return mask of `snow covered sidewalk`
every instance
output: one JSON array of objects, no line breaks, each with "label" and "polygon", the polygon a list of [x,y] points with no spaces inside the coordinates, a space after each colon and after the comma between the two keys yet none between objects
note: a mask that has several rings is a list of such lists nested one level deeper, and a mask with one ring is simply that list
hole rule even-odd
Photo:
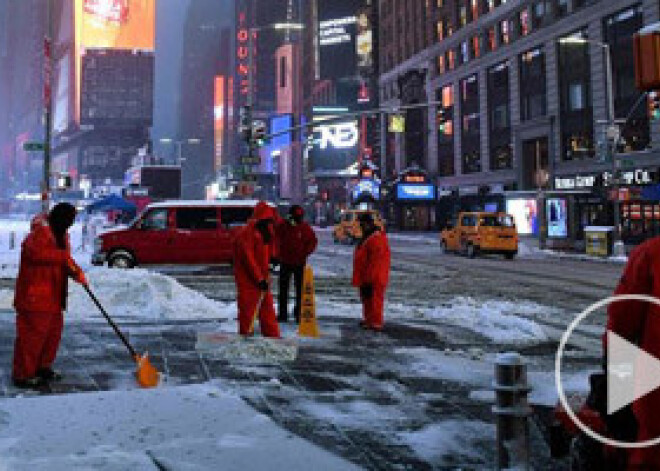
[{"label": "snow covered sidewalk", "polygon": [[269,469],[304,470],[349,470],[357,467],[280,428],[269,418],[257,412],[236,396],[224,392],[222,383],[197,385],[149,390],[121,391],[0,400],[0,470],[25,470],[46,469],[50,471],[95,470],[156,470],[160,469],[183,470],[220,469],[224,470]]}]

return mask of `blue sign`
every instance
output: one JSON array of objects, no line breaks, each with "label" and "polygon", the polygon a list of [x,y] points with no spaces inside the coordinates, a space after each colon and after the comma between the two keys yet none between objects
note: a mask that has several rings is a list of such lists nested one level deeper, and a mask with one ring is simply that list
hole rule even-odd
[{"label": "blue sign", "polygon": [[372,197],[375,201],[380,199],[380,185],[376,181],[368,179],[364,179],[359,182],[355,187],[352,194],[353,200],[357,200],[360,196],[365,194]]},{"label": "blue sign", "polygon": [[432,201],[436,199],[436,187],[432,184],[406,184],[402,183],[397,185],[397,200],[404,200],[427,201]]}]

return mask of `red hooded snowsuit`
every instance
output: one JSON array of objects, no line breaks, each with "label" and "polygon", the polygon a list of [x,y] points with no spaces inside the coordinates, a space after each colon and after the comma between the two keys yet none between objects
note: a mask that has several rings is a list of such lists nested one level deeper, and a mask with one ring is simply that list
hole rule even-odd
[{"label": "red hooded snowsuit", "polygon": [[377,230],[364,241],[357,246],[355,252],[352,284],[358,288],[365,285],[372,285],[373,293],[369,298],[362,297],[364,322],[367,326],[372,328],[381,329],[384,323],[384,305],[385,293],[389,279],[390,265],[390,250],[388,241],[384,232]]},{"label": "red hooded snowsuit", "polygon": [[[608,320],[607,329],[635,344],[648,353],[660,359],[660,306],[649,303],[633,301],[611,303],[608,309]],[[660,238],[655,238],[637,247],[632,253],[615,293],[616,295],[629,294],[644,294],[660,298]],[[633,410],[638,423],[638,442],[660,437],[660,388],[633,402]],[[660,446],[633,450],[630,452],[629,469],[660,469]],[[604,345],[607,338],[605,334]]]},{"label": "red hooded snowsuit", "polygon": [[63,311],[66,307],[68,276],[74,277],[82,271],[71,258],[68,240],[65,249],[59,249],[52,231],[45,219],[33,220],[31,231],[23,242],[18,277],[16,283],[14,305],[17,313],[16,324],[16,335],[13,364],[13,378],[18,381],[34,377],[40,368],[51,368],[56,356],[63,328]]},{"label": "red hooded snowsuit", "polygon": [[[273,218],[273,211],[265,202],[260,202],[255,208],[252,219],[236,235],[234,242],[234,272],[237,291],[237,298],[239,314],[239,334],[244,335],[249,335],[251,322],[262,293],[258,285],[261,280],[269,281],[269,264],[271,256],[273,240],[266,245],[256,225],[259,220]],[[259,319],[262,335],[268,337],[280,337],[279,326],[277,322],[272,294],[269,290],[265,295],[259,314]]]}]

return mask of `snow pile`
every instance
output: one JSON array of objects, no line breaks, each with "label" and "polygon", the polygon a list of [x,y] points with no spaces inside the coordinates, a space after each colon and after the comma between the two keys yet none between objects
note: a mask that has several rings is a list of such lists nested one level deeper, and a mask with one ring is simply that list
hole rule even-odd
[{"label": "snow pile", "polygon": [[206,384],[180,387],[0,400],[0,469],[24,470],[45,469],[51,471],[90,470],[154,470],[162,469],[183,470],[217,469],[230,470],[261,469],[319,470],[356,469],[353,465],[282,429],[265,416],[255,411],[239,398],[222,391],[227,386]]},{"label": "snow pile", "polygon": [[[143,320],[174,319],[182,320],[197,319],[220,319],[227,320],[236,318],[237,309],[234,303],[228,304],[214,301],[197,292],[181,285],[172,278],[143,269],[120,270],[103,268],[94,268],[87,273],[92,290],[111,316],[122,318],[137,318]],[[98,310],[82,287],[72,282],[69,287],[70,294],[66,316],[68,320],[98,319],[100,315]]]},{"label": "snow pile", "polygon": [[492,456],[495,433],[495,427],[491,424],[479,421],[446,420],[441,422],[429,425],[417,431],[411,432],[401,432],[397,434],[400,440],[409,447],[421,458],[430,463],[437,463],[449,458],[460,468],[460,464],[484,464],[488,462],[487,456]]},{"label": "snow pile", "polygon": [[360,400],[353,401],[329,403],[309,401],[300,401],[297,406],[305,415],[310,415],[324,423],[330,423],[342,428],[364,429],[366,425],[369,430],[390,428],[395,422],[404,422],[407,418],[403,413],[400,408],[394,405],[382,405],[371,402]]},{"label": "snow pile", "polygon": [[195,349],[211,357],[217,357],[231,361],[235,361],[274,364],[295,361],[298,349],[297,344],[293,341],[257,337],[247,338],[236,335],[229,335],[225,333],[205,333],[199,332],[197,338]]},{"label": "snow pile", "polygon": [[479,301],[468,297],[458,297],[445,305],[425,312],[425,317],[466,328],[498,343],[519,344],[547,341],[549,338],[544,329],[537,323],[527,318],[549,312],[550,308],[529,302],[514,302],[494,300]]}]

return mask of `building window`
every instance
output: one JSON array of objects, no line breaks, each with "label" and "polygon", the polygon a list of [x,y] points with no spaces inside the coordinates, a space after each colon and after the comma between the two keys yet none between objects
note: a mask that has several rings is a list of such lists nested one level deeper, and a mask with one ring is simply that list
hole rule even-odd
[{"label": "building window", "polygon": [[476,74],[463,79],[460,83],[461,93],[461,131],[462,153],[462,173],[467,174],[481,172],[480,135],[480,117],[478,80]]},{"label": "building window", "polygon": [[499,23],[500,43],[500,44],[505,45],[509,44],[511,40],[510,29],[509,21],[508,20],[504,20]]},{"label": "building window", "polygon": [[563,17],[567,15],[568,13],[568,0],[556,0],[555,6],[555,10],[558,17]]},{"label": "building window", "polygon": [[438,169],[440,176],[446,177],[455,175],[455,166],[454,161],[455,157],[453,124],[454,114],[454,92],[453,85],[447,85],[440,89],[436,94],[437,100],[440,104],[438,108]]},{"label": "building window", "polygon": [[456,55],[454,50],[450,49],[447,53],[447,66],[449,70],[454,70],[456,66]]},{"label": "building window", "polygon": [[465,63],[469,62],[470,58],[469,52],[468,45],[467,41],[461,43],[460,51],[461,53],[461,64],[465,64]]},{"label": "building window", "polygon": [[442,55],[438,56],[437,59],[437,74],[441,74],[445,73],[446,69],[445,62],[445,57],[443,53]]},{"label": "building window", "polygon": [[284,56],[280,58],[280,88],[286,88],[287,86],[286,82],[287,72],[286,68],[287,64],[286,56],[285,58]]},{"label": "building window", "polygon": [[[612,62],[615,105],[615,114],[617,118],[627,117],[642,93],[636,89],[634,78],[633,36],[643,25],[643,14],[640,5],[622,11],[604,20],[604,39],[610,46]],[[629,123],[621,129],[624,143],[622,150],[627,152],[643,150],[650,145],[650,131],[648,114],[645,106],[638,106],[632,113]]]},{"label": "building window", "polygon": [[480,38],[479,36],[475,36],[471,38],[471,49],[470,53],[472,57],[476,59],[480,57],[481,53],[481,43]]},{"label": "building window", "polygon": [[486,43],[485,41],[486,46],[486,50],[491,52],[496,50],[497,45],[497,41],[495,28],[496,27],[492,26],[485,31]]},{"label": "building window", "polygon": [[[590,86],[591,78],[589,44],[573,43],[561,43],[557,45],[559,53],[558,55],[560,104],[560,123],[562,139],[562,160],[572,160],[594,157],[593,130],[593,117]],[[580,31],[570,37],[587,38],[586,31]]]},{"label": "building window", "polygon": [[527,36],[531,32],[531,27],[529,17],[529,13],[527,9],[523,9],[519,14],[519,25],[518,29],[521,37]]},{"label": "building window", "polygon": [[445,37],[444,28],[444,21],[445,20],[441,19],[436,24],[437,37],[438,41],[442,41]]},{"label": "building window", "polygon": [[510,108],[509,68],[507,63],[502,63],[493,67],[488,70],[488,95],[489,117],[490,143],[490,165],[492,170],[497,170],[510,169],[513,165],[513,161]]},{"label": "building window", "polygon": [[545,56],[541,48],[536,48],[521,54],[519,61],[520,71],[520,89],[521,111],[521,119],[524,121],[534,119],[546,115],[547,104],[546,91],[546,83]]}]

